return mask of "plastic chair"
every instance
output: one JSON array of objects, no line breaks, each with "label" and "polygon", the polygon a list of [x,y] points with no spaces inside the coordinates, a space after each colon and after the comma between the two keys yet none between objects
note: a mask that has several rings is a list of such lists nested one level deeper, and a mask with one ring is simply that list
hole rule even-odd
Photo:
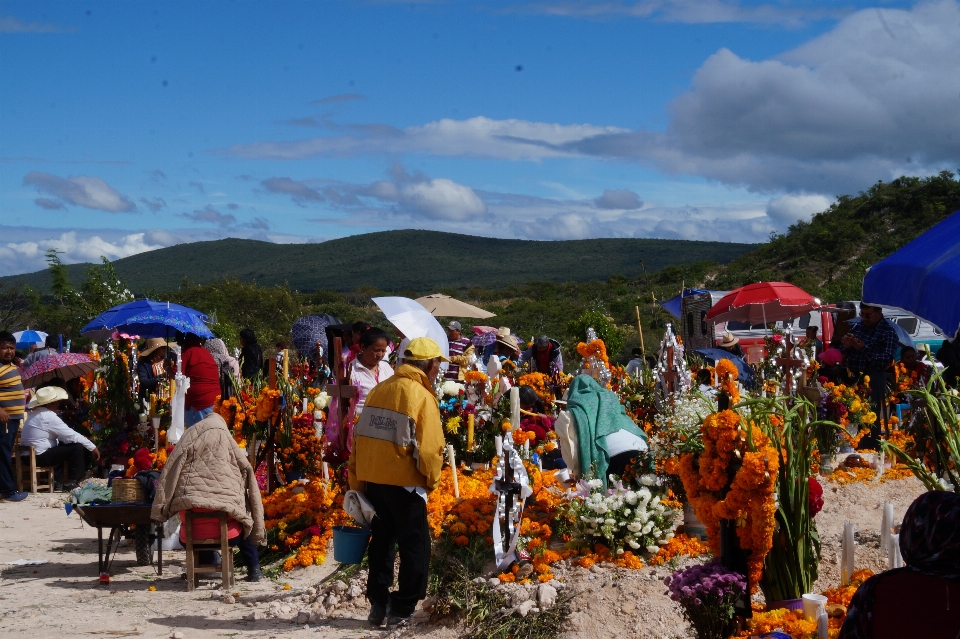
[{"label": "plastic chair", "polygon": [[[226,589],[234,585],[234,567],[232,550],[229,546],[229,541],[227,528],[228,518],[227,514],[222,512],[196,513],[186,510],[184,523],[185,529],[187,591],[193,591],[199,584],[199,575],[203,573],[221,573],[222,588]],[[218,539],[204,539],[194,540],[193,535],[193,524],[196,519],[218,519],[220,523],[220,534]],[[221,555],[221,562],[219,566],[215,564],[199,564],[199,552],[219,550]]]}]

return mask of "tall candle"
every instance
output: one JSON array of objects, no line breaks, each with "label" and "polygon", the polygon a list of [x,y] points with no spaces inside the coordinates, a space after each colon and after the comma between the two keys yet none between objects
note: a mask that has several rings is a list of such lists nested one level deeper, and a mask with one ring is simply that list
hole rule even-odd
[{"label": "tall candle", "polygon": [[894,514],[893,509],[893,505],[889,502],[884,502],[881,523],[881,554],[887,553],[891,534],[891,529],[893,525],[893,518]]},{"label": "tall candle", "polygon": [[457,469],[454,448],[452,444],[447,446],[448,457],[451,466],[455,498],[459,498],[459,490]]},{"label": "tall candle", "polygon": [[510,390],[511,423],[514,428],[518,428],[520,424],[520,411],[519,388],[518,386],[513,386]]},{"label": "tall candle", "polygon": [[152,416],[156,414],[157,401],[157,397],[156,393],[151,393],[149,397],[149,414]]},{"label": "tall candle", "polygon": [[524,456],[529,459],[530,453],[530,443],[528,438],[524,442]]},{"label": "tall candle", "polygon": [[305,396],[302,400],[302,413],[306,413],[308,409],[309,398]]},{"label": "tall candle", "polygon": [[502,436],[499,435],[494,438],[495,442],[496,453],[497,457],[502,457],[503,453],[503,441]]},{"label": "tall candle", "polygon": [[323,460],[322,465],[322,474],[324,481],[329,481],[329,467],[327,462]]},{"label": "tall candle", "polygon": [[828,617],[825,611],[822,611],[818,619],[818,639],[829,639],[829,630]]},{"label": "tall candle", "polygon": [[471,412],[468,416],[467,425],[467,451],[473,451],[474,445],[475,414]]},{"label": "tall candle", "polygon": [[851,577],[855,569],[855,533],[853,523],[845,521],[842,542],[842,585],[850,583]]},{"label": "tall candle", "polygon": [[287,379],[289,378],[289,350],[285,348],[282,352],[283,356],[282,367],[282,373],[284,378]]}]

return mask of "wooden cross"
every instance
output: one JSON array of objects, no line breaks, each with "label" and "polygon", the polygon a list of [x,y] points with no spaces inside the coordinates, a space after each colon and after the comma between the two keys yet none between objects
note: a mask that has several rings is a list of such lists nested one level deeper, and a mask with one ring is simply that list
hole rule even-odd
[{"label": "wooden cross", "polygon": [[[275,462],[275,440],[277,427],[276,422],[283,418],[279,414],[277,420],[269,422],[267,428],[266,441],[256,457],[255,470],[259,468],[259,464],[265,460],[267,467],[266,490],[267,494],[271,494],[277,483],[274,477],[276,473]],[[271,390],[276,390],[276,357],[271,357],[268,361],[268,385]],[[254,451],[256,445],[254,437],[253,444]]]},{"label": "wooden cross", "polygon": [[335,397],[339,398],[338,405],[338,412],[340,429],[339,436],[339,445],[341,450],[346,450],[346,442],[348,430],[346,419],[349,408],[349,401],[357,395],[357,389],[351,385],[349,375],[344,371],[342,357],[342,340],[339,336],[333,339],[333,347],[331,357],[331,363],[336,386],[327,385],[326,390],[331,398]]},{"label": "wooden cross", "polygon": [[[788,337],[785,342],[787,357],[778,357],[773,360],[778,366],[784,366],[786,372],[784,382],[787,395],[793,395],[793,371],[794,367],[803,368],[805,363],[803,360],[791,358],[789,354],[795,346],[791,338]],[[804,370],[802,374],[806,374]]]}]

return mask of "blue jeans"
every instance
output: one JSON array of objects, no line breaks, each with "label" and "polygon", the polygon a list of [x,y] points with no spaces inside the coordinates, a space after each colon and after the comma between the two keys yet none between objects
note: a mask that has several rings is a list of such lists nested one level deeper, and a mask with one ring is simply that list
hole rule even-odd
[{"label": "blue jeans", "polygon": [[184,423],[185,428],[191,427],[211,414],[213,410],[213,405],[204,409],[196,410],[189,408],[185,408]]},{"label": "blue jeans", "polygon": [[0,424],[0,495],[7,495],[17,491],[16,487],[15,468],[12,461],[13,447],[21,422],[21,417],[16,419],[11,419],[5,424]]}]

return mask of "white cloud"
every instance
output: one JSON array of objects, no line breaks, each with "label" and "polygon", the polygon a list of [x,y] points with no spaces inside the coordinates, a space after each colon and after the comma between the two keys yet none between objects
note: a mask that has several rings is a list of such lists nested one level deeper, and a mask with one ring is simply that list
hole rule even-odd
[{"label": "white cloud", "polygon": [[384,125],[369,125],[358,131],[359,135],[332,136],[292,141],[267,141],[233,146],[224,151],[229,154],[252,159],[300,159],[319,156],[339,157],[373,153],[429,153],[435,155],[489,157],[513,160],[527,160],[574,155],[578,152],[564,150],[563,145],[603,134],[625,133],[626,129],[585,124],[563,125],[512,119],[496,120],[480,116],[464,120],[445,119],[400,130]]},{"label": "white cloud", "polygon": [[99,235],[90,235],[84,236],[75,231],[62,232],[58,237],[35,241],[9,242],[0,246],[0,269],[4,274],[34,271],[45,267],[44,259],[46,251],[52,248],[62,253],[61,258],[65,263],[88,262],[99,262],[101,255],[112,260],[163,247],[163,244],[152,244],[148,242],[144,232],[128,234],[111,241],[105,240]]},{"label": "white cloud", "polygon": [[419,182],[406,185],[400,190],[399,200],[403,203],[420,211],[427,217],[459,221],[466,220],[473,216],[483,214],[486,210],[485,204],[470,187],[456,183],[446,178],[437,178],[426,182]]},{"label": "white cloud", "polygon": [[766,213],[769,217],[778,223],[785,226],[793,224],[800,220],[809,221],[814,214],[827,210],[833,202],[830,198],[815,194],[788,194],[771,199],[767,204]]},{"label": "white cloud", "polygon": [[788,7],[766,4],[743,6],[739,3],[719,0],[642,0],[634,2],[575,0],[564,0],[557,2],[537,2],[524,7],[525,11],[558,16],[593,18],[628,17],[652,19],[656,21],[699,24],[723,23],[779,24],[789,26],[800,26],[812,20],[838,16],[845,12],[833,9],[797,7]]},{"label": "white cloud", "polygon": [[[69,177],[65,179],[48,173],[34,171],[27,174],[23,181],[24,185],[33,185],[40,192],[57,198],[64,203],[114,213],[135,211],[136,207],[134,203],[98,177],[78,175]],[[52,199],[40,198],[36,203],[43,208],[51,208]]]}]

